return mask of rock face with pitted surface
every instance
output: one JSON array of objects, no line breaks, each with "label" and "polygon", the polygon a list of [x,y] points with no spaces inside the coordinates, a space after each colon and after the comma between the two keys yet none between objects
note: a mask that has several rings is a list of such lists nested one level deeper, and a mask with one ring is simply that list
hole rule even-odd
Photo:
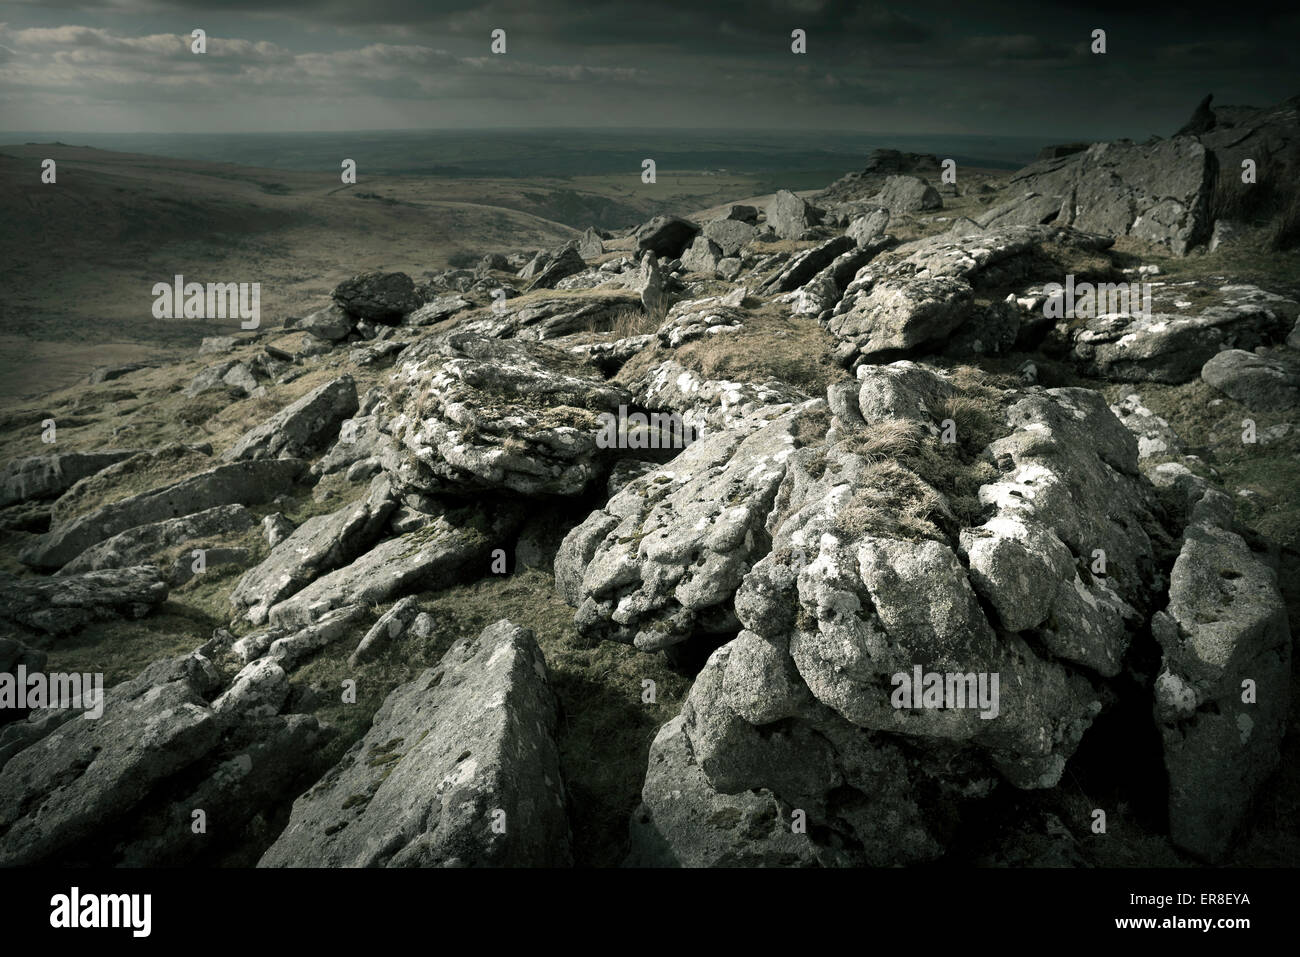
[{"label": "rock face with pitted surface", "polygon": [[428,867],[433,866],[562,866],[571,863],[565,794],[554,739],[557,715],[546,664],[531,632],[503,620],[452,646],[440,663],[391,693],[378,712],[370,729],[323,782],[296,801],[287,828],[261,859],[260,866]]}]

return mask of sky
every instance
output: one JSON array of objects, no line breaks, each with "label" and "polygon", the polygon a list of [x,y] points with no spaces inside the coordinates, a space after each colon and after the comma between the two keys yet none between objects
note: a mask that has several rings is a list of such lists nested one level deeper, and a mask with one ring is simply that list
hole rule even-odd
[{"label": "sky", "polygon": [[[1219,3],[1059,2],[850,2],[839,0],[485,0],[235,0],[218,4],[174,0],[0,2],[0,131],[165,132],[259,132],[564,127],[840,130],[1104,139],[1173,134],[1207,92],[1220,104],[1268,105],[1300,92],[1295,44],[1300,31],[1300,4]],[[191,53],[191,30],[207,31],[207,53]],[[791,32],[805,30],[807,53],[792,53]],[[493,30],[505,30],[505,53],[491,52]],[[1090,51],[1096,29],[1105,30],[1107,52]]]}]

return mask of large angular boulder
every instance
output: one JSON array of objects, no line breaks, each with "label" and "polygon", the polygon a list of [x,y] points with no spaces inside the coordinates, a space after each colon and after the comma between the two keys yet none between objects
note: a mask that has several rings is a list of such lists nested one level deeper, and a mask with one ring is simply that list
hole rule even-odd
[{"label": "large angular boulder", "polygon": [[1085,151],[1032,164],[1011,177],[1007,187],[1018,194],[1017,198],[982,215],[976,221],[982,226],[1031,225],[1048,222],[1114,237],[1130,236],[1163,246],[1180,256],[1209,239],[1211,228],[1210,200],[1218,167],[1212,152],[1191,136],[1182,136],[1141,145],[1125,141],[1094,144]]},{"label": "large angular boulder", "polygon": [[775,194],[766,211],[767,223],[780,239],[802,240],[808,232],[822,221],[822,211],[791,191],[782,189]]},{"label": "large angular boulder", "polygon": [[352,277],[339,284],[332,293],[333,298],[351,315],[357,318],[392,324],[420,305],[413,281],[407,274],[399,272],[371,272]]},{"label": "large angular boulder", "polygon": [[504,619],[454,644],[438,665],[388,695],[367,732],[326,779],[295,802],[287,827],[258,863],[263,867],[310,866],[357,867],[518,866],[551,867],[571,864],[571,840],[556,744],[557,708],[544,659],[531,632]]},{"label": "large angular boulder", "polygon": [[666,260],[678,258],[693,239],[701,231],[698,224],[677,216],[656,216],[636,229],[633,234],[638,250],[647,250]]},{"label": "large angular boulder", "polygon": [[526,494],[577,494],[602,475],[614,451],[599,447],[600,413],[615,415],[632,400],[627,390],[606,382],[597,370],[571,355],[546,345],[489,339],[458,332],[442,339],[422,342],[408,350],[388,386],[390,407],[396,412],[390,429],[399,449],[393,469],[402,487],[429,492],[464,492],[503,488]]},{"label": "large angular boulder", "polygon": [[344,375],[321,385],[296,400],[259,426],[244,434],[222,457],[226,462],[306,456],[319,449],[337,434],[340,423],[354,414],[358,408],[355,383],[350,375]]}]

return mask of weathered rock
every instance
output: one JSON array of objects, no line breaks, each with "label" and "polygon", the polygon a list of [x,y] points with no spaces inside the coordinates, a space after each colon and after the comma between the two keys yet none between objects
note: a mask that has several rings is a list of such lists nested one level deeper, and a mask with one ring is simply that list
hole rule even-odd
[{"label": "weathered rock", "polygon": [[503,503],[490,509],[468,507],[429,517],[421,529],[381,542],[349,564],[323,576],[270,608],[268,616],[271,625],[286,629],[306,627],[330,611],[352,603],[375,604],[386,602],[406,591],[448,587],[472,575],[475,569],[486,569],[491,550],[507,541],[522,519],[521,508]]},{"label": "weathered rock", "polygon": [[112,450],[86,453],[60,453],[21,458],[10,462],[0,471],[0,508],[24,501],[54,497],[63,493],[77,482],[135,454],[138,450]]},{"label": "weathered rock", "polygon": [[0,866],[15,867],[54,861],[95,834],[102,834],[135,806],[160,782],[213,750],[221,734],[220,722],[206,705],[205,695],[216,677],[193,658],[157,663],[135,679],[107,690],[100,720],[67,720],[11,758],[0,771]]},{"label": "weathered rock", "polygon": [[332,302],[295,323],[293,328],[307,332],[319,338],[335,342],[345,339],[353,330],[356,321],[354,317],[336,302]]},{"label": "weathered rock", "polygon": [[823,405],[818,399],[772,419],[756,414],[691,444],[668,464],[631,482],[567,536],[556,558],[556,582],[566,600],[578,609],[574,620],[581,634],[634,644],[645,651],[659,650],[700,634],[722,634],[736,627],[729,600],[752,562],[766,552],[767,536],[763,526],[794,443],[797,419]]},{"label": "weathered rock", "polygon": [[590,260],[598,258],[604,254],[604,247],[601,237],[594,228],[588,227],[578,241],[578,252],[584,260]]},{"label": "weathered rock", "polygon": [[92,621],[115,617],[140,618],[167,599],[168,587],[155,566],[146,565],[116,569],[108,569],[52,578],[27,579],[0,573],[0,594],[4,599],[0,607],[0,621],[34,631],[60,636],[74,633]]},{"label": "weathered rock", "polygon": [[[983,226],[1028,225],[1050,222],[1115,237],[1130,235],[1166,247],[1179,256],[1210,238],[1210,202],[1217,166],[1213,154],[1193,137],[1181,136],[1140,146],[1127,141],[1094,144],[1083,152],[1033,163],[1010,178],[1008,188],[1021,194],[1009,204],[991,210],[976,220]],[[1047,219],[1053,205],[1059,214]],[[1023,193],[1037,194],[1031,201]]]},{"label": "weathered rock", "polygon": [[940,209],[943,205],[939,192],[919,177],[906,175],[889,176],[874,200],[892,213],[908,213]]},{"label": "weathered rock", "polygon": [[703,229],[703,236],[715,244],[720,251],[720,256],[725,258],[738,255],[742,248],[753,239],[755,232],[753,226],[746,222],[735,219],[719,219],[706,224]]},{"label": "weathered rock", "polygon": [[1281,354],[1273,356],[1262,356],[1239,349],[1220,351],[1201,368],[1201,378],[1209,385],[1241,403],[1253,411],[1279,411],[1300,406],[1300,370],[1295,363],[1286,361]]},{"label": "weathered rock", "polygon": [[603,380],[597,370],[563,351],[544,345],[487,339],[459,332],[442,340],[418,343],[405,353],[402,365],[389,382],[390,407],[399,411],[390,425],[399,450],[393,468],[403,487],[432,492],[508,489],[526,494],[577,494],[601,475],[616,451],[599,448],[600,413],[617,414],[619,406],[631,404],[628,392]]},{"label": "weathered rock", "polygon": [[851,237],[842,235],[833,238],[793,256],[785,267],[766,282],[763,287],[765,291],[778,292],[790,291],[803,285],[820,271],[829,265],[839,256],[854,248],[855,242]]},{"label": "weathered rock", "polygon": [[660,314],[665,306],[665,284],[654,252],[650,251],[643,256],[635,288],[643,308],[647,315],[654,316]]},{"label": "weathered rock", "polygon": [[1175,456],[1183,452],[1183,443],[1167,421],[1145,406],[1138,394],[1130,394],[1109,408],[1138,440],[1138,460]]},{"label": "weathered rock", "polygon": [[407,313],[417,308],[420,304],[413,282],[407,274],[399,272],[371,272],[358,275],[339,284],[332,293],[333,298],[350,314],[360,319],[366,319],[379,322],[394,323]]},{"label": "weathered rock", "polygon": [[794,834],[785,824],[788,814],[775,797],[766,789],[727,794],[717,792],[691,757],[690,744],[683,730],[684,718],[680,715],[662,727],[651,744],[648,769],[642,791],[642,803],[631,819],[628,867],[657,867],[816,866],[816,848],[806,835]]},{"label": "weathered rock", "polygon": [[296,801],[288,825],[258,866],[561,866],[572,862],[564,793],[555,743],[556,705],[542,655],[531,633],[504,620],[454,644],[438,666],[394,691],[380,708],[367,735],[350,750],[330,777]]},{"label": "weathered rock", "polygon": [[293,402],[259,426],[244,434],[222,457],[226,462],[306,456],[319,449],[336,434],[341,422],[354,414],[358,407],[355,383],[350,375],[345,375],[321,385]]},{"label": "weathered rock", "polygon": [[705,273],[714,273],[723,255],[721,248],[705,235],[701,234],[697,236],[682,256],[681,263],[683,269],[688,272]]},{"label": "weathered rock", "polygon": [[222,354],[230,352],[235,347],[239,340],[232,336],[218,336],[214,337],[204,337],[201,341],[198,351],[198,355]]},{"label": "weathered rock", "polygon": [[190,515],[216,506],[233,504],[256,505],[289,491],[306,470],[306,463],[296,458],[241,462],[220,466],[172,484],[105,505],[66,523],[61,523],[20,554],[20,560],[35,568],[56,569],[70,562],[88,548],[125,530],[157,521],[161,518]]},{"label": "weathered rock", "polygon": [[560,280],[581,272],[587,268],[575,242],[569,242],[554,250],[541,253],[518,274],[520,278],[530,279],[529,289],[553,288]]},{"label": "weathered rock", "polygon": [[888,209],[878,208],[867,214],[852,220],[846,230],[846,234],[860,246],[864,246],[884,233],[890,221],[890,213]]},{"label": "weathered rock", "polygon": [[424,326],[438,323],[466,309],[472,308],[472,302],[457,294],[437,296],[406,315],[403,324],[411,326]]},{"label": "weathered rock", "polygon": [[87,549],[60,570],[61,575],[144,564],[163,550],[193,542],[242,533],[254,525],[253,514],[238,503],[216,507],[182,517],[130,528]]},{"label": "weathered rock", "polygon": [[1281,341],[1300,311],[1298,303],[1248,285],[1230,285],[1220,289],[1221,301],[1195,315],[1179,315],[1171,311],[1155,311],[1148,317],[1134,311],[1111,313],[1089,320],[1075,330],[1072,355],[1089,373],[1120,381],[1178,383],[1194,380],[1206,362],[1225,348],[1248,349]]},{"label": "weathered rock", "polygon": [[767,223],[781,239],[801,240],[815,226],[821,222],[823,212],[792,192],[783,189],[778,191],[768,206],[766,211]]},{"label": "weathered rock", "polygon": [[263,624],[272,606],[300,590],[324,574],[345,565],[369,549],[381,535],[397,503],[388,476],[380,475],[373,479],[367,497],[329,514],[308,518],[270,552],[267,558],[244,575],[231,593],[230,601],[236,612],[256,625]]},{"label": "weathered rock", "polygon": [[624,292],[612,292],[607,294],[578,296],[561,294],[531,299],[522,304],[501,303],[485,314],[462,320],[457,327],[457,332],[472,333],[491,338],[511,338],[525,340],[547,340],[592,328],[608,327],[619,313],[636,307],[638,301]]},{"label": "weathered rock", "polygon": [[359,663],[369,660],[379,654],[387,643],[400,639],[419,612],[417,601],[412,595],[399,600],[376,621],[357,646],[349,658],[349,664],[353,666]]},{"label": "weathered rock", "polygon": [[293,532],[295,527],[291,521],[279,511],[263,518],[262,525],[268,545],[273,549],[284,540]]},{"label": "weathered rock", "polygon": [[836,354],[846,363],[860,358],[885,357],[942,341],[974,315],[974,287],[989,282],[1009,283],[1026,279],[1033,267],[1033,253],[1042,242],[1059,242],[1090,250],[1110,246],[1111,240],[1044,226],[993,229],[973,236],[940,235],[907,243],[870,261],[848,285],[826,326],[841,342]]},{"label": "weathered rock", "polygon": [[636,229],[633,234],[637,249],[652,251],[656,256],[666,259],[678,258],[700,230],[697,224],[677,216],[656,216]]},{"label": "weathered rock", "polygon": [[1161,728],[1169,787],[1170,836],[1177,845],[1210,862],[1226,854],[1257,793],[1277,766],[1289,699],[1291,640],[1286,611],[1273,570],[1253,555],[1240,536],[1210,520],[1190,525],[1171,575],[1168,612],[1156,615],[1151,628],[1164,653],[1161,672],[1155,683],[1155,716]]}]

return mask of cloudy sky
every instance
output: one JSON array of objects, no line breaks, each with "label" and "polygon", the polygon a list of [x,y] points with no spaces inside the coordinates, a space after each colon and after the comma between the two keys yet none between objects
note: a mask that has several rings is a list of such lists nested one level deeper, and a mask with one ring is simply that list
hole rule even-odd
[{"label": "cloudy sky", "polygon": [[[169,0],[35,0],[0,4],[0,131],[208,132],[555,126],[846,129],[903,133],[960,133],[1103,138],[1173,132],[1208,91],[1221,103],[1270,104],[1300,91],[1294,64],[1300,14],[1249,2],[1143,4],[1134,0],[1060,1],[1045,11],[1030,0],[880,3],[833,0],[345,0],[231,0],[217,4]],[[207,54],[190,53],[190,32],[200,26],[208,35]],[[807,31],[807,54],[791,53],[791,30]],[[1106,30],[1107,54],[1089,51],[1093,29]],[[490,52],[492,30],[506,30],[507,53]]]}]

